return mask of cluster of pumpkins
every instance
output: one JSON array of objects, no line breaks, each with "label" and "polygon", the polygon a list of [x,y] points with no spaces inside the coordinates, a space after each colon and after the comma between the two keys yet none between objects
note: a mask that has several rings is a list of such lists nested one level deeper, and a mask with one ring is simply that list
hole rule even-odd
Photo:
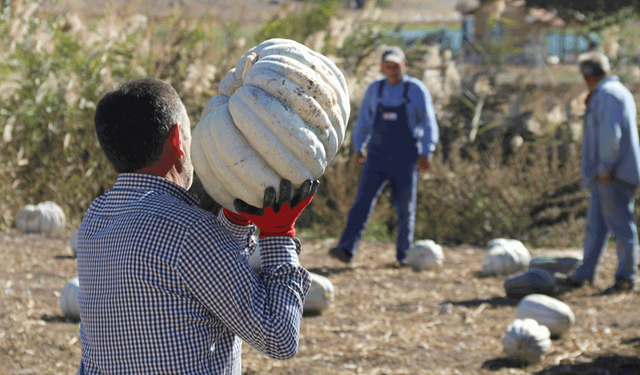
[{"label": "cluster of pumpkins", "polygon": [[[46,201],[35,205],[29,204],[25,206],[18,213],[16,217],[16,229],[24,233],[53,233],[64,228],[66,224],[66,216],[62,208],[54,202],[50,201]],[[73,319],[79,319],[78,293],[79,289],[78,277],[74,277],[66,283],[61,292],[59,300],[59,304],[64,316]],[[77,232],[75,232],[71,239],[71,247],[75,255],[77,239]]]},{"label": "cluster of pumpkins", "polygon": [[507,297],[522,299],[518,302],[516,319],[507,328],[502,340],[504,351],[508,358],[529,363],[534,363],[542,360],[552,344],[551,338],[560,338],[576,321],[570,306],[552,296],[556,294],[556,274],[568,274],[576,268],[582,260],[581,254],[558,252],[554,254],[543,254],[532,258],[525,246],[517,240],[499,238],[490,241],[483,251],[482,274],[486,276],[496,276],[507,275],[504,286]]}]

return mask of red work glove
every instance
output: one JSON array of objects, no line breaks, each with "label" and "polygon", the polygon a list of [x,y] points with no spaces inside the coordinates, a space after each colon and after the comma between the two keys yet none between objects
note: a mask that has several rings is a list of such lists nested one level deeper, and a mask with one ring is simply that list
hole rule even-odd
[{"label": "red work glove", "polygon": [[252,222],[240,214],[230,211],[223,207],[223,211],[228,220],[237,225],[243,226],[247,226]]},{"label": "red work glove", "polygon": [[280,197],[277,203],[275,200],[276,193],[274,188],[270,187],[265,190],[264,199],[264,209],[259,209],[253,206],[248,205],[244,201],[237,199],[233,202],[236,209],[243,217],[252,222],[260,229],[259,239],[270,236],[285,236],[294,237],[296,233],[295,228],[295,223],[297,219],[302,212],[311,201],[319,185],[319,181],[306,180],[291,198],[291,185],[290,181],[282,179],[280,186]]}]

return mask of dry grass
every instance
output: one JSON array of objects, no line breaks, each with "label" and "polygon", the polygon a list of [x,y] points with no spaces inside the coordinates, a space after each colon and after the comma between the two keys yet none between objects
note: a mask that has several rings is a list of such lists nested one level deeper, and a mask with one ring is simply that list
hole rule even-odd
[{"label": "dry grass", "polygon": [[[517,301],[506,299],[503,287],[504,277],[480,278],[482,250],[471,246],[444,247],[445,259],[442,269],[417,273],[407,268],[397,269],[389,266],[394,259],[393,244],[367,241],[362,243],[354,265],[347,267],[325,254],[335,240],[318,241],[302,238],[303,248],[301,263],[311,271],[327,276],[335,286],[335,300],[331,307],[320,315],[303,317],[299,353],[294,359],[287,361],[271,360],[248,346],[243,347],[243,374],[297,375],[302,374],[541,374],[635,374],[640,366],[640,323],[637,318],[640,301],[636,295],[600,296],[599,292],[611,283],[616,262],[614,248],[608,248],[600,270],[600,278],[595,288],[587,287],[558,296],[575,312],[576,324],[564,336],[553,341],[552,347],[541,363],[522,367],[503,358],[501,337],[509,323],[515,318]],[[76,265],[68,244],[71,232],[61,233],[50,237],[9,232],[0,237],[0,273],[3,284],[0,308],[0,374],[76,374],[80,356],[78,323],[63,318],[58,305],[59,293],[67,280],[76,275]],[[533,255],[560,249],[541,249],[529,249]]]}]

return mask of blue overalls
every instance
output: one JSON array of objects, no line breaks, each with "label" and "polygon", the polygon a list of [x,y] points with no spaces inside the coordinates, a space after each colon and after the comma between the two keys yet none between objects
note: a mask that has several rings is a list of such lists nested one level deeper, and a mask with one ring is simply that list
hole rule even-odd
[{"label": "blue overalls", "polygon": [[407,112],[409,82],[404,82],[402,103],[397,106],[387,106],[382,104],[382,91],[386,81],[382,80],[378,89],[378,103],[370,140],[367,146],[367,155],[359,182],[358,191],[355,201],[348,215],[346,226],[337,247],[348,252],[353,256],[372,212],[378,197],[388,181],[391,185],[398,218],[397,253],[397,260],[403,261],[413,240],[416,209],[416,195],[418,176],[416,162],[418,155],[418,144],[421,140],[415,139],[409,127]]}]

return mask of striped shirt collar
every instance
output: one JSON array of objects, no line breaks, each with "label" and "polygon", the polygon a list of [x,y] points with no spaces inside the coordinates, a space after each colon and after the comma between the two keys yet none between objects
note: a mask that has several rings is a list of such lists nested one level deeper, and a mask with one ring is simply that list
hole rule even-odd
[{"label": "striped shirt collar", "polygon": [[180,186],[166,179],[166,178],[154,175],[138,173],[120,173],[112,189],[152,191],[169,194],[181,200],[190,205],[199,206],[200,200],[188,191]]}]

